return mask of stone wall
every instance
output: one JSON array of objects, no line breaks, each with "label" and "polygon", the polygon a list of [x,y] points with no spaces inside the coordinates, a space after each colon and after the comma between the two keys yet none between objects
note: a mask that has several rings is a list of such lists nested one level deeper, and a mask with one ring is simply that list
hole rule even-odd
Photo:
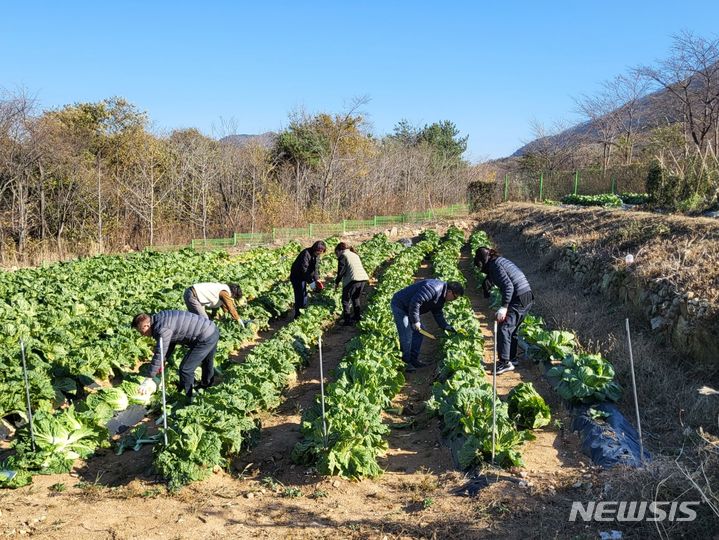
[{"label": "stone wall", "polygon": [[[644,261],[641,253],[653,253],[655,266],[658,257],[656,249],[641,250],[634,246],[634,253],[639,253],[633,264],[626,264],[622,253],[612,249],[612,232],[616,228],[608,228],[605,233],[597,223],[603,221],[601,211],[588,216],[586,210],[573,224],[560,210],[523,206],[504,205],[479,217],[480,226],[489,233],[501,231],[516,235],[516,241],[524,243],[531,252],[543,258],[547,271],[558,271],[571,277],[592,292],[602,294],[610,302],[619,302],[650,327],[658,338],[704,370],[715,372],[719,366],[719,308],[706,299],[714,296],[715,291],[704,291],[689,283],[694,289],[677,288],[671,280],[651,278],[640,274]],[[594,220],[592,233],[597,245],[601,243],[602,249],[587,249],[588,242],[575,241],[579,234],[576,230],[583,222],[589,224],[589,220]],[[671,235],[674,241],[684,241],[686,233],[679,232]],[[598,235],[603,237],[597,242]]]},{"label": "stone wall", "polygon": [[578,252],[569,247],[559,248],[551,265],[554,269],[572,277],[586,286],[590,292],[601,293],[613,301],[619,301],[627,305],[650,325],[651,330],[671,344],[677,351],[693,357],[704,368],[711,369],[719,366],[719,326],[716,315],[712,316],[708,301],[698,298],[694,292],[675,291],[671,286],[663,282],[646,281],[635,274],[634,267],[623,262],[606,263]]}]

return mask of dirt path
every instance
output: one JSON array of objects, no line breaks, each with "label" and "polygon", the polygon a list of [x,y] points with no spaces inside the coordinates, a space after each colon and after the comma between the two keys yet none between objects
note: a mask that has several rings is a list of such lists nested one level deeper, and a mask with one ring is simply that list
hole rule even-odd
[{"label": "dirt path", "polygon": [[[511,390],[522,382],[531,382],[548,404],[552,412],[553,423],[533,432],[537,439],[524,444],[523,454],[527,474],[553,475],[557,473],[565,474],[572,468],[576,469],[585,466],[590,461],[582,455],[577,436],[568,432],[570,421],[566,409],[557,395],[543,376],[539,368],[531,360],[522,358],[516,370],[497,376],[497,395],[504,400]],[[489,369],[492,365],[494,352],[494,338],[493,334],[494,312],[489,306],[489,300],[484,298],[479,289],[472,267],[471,259],[468,253],[463,252],[460,267],[468,280],[467,292],[474,310],[479,319],[485,340],[485,362]]]},{"label": "dirt path", "polygon": [[[397,413],[385,413],[384,422],[393,427],[388,440],[389,448],[380,465],[388,471],[397,473],[423,471],[438,474],[454,470],[451,454],[447,448],[441,445],[439,419],[425,412],[425,401],[431,397],[431,389],[435,376],[437,363],[441,360],[441,349],[437,341],[425,337],[419,359],[428,366],[406,374],[407,382],[402,390],[392,402]],[[422,316],[422,324],[432,335],[439,336],[442,332],[430,314]],[[415,281],[433,277],[432,266],[424,262],[416,276]]]}]

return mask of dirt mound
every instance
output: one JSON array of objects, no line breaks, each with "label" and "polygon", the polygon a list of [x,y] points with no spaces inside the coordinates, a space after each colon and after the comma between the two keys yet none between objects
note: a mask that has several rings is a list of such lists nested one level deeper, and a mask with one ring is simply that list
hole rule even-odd
[{"label": "dirt mound", "polygon": [[[676,351],[711,372],[715,372],[719,362],[719,222],[706,218],[691,218],[612,209],[550,207],[538,204],[515,203],[501,205],[479,215],[481,226],[494,234],[505,232],[515,235],[514,241],[524,243],[527,248],[543,258],[542,267],[544,271],[559,270],[584,285],[588,293],[603,292],[609,299],[629,306],[654,332],[673,344]],[[627,264],[627,255],[632,255],[633,263]]]}]

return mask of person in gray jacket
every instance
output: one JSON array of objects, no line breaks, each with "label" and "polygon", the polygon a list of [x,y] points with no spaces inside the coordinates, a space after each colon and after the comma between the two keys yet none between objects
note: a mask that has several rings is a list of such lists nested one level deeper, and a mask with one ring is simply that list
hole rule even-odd
[{"label": "person in gray jacket", "polygon": [[[179,384],[180,389],[188,397],[192,396],[195,369],[201,365],[202,369],[202,376],[199,387],[206,388],[212,385],[214,378],[214,359],[220,335],[218,329],[213,322],[196,314],[184,311],[166,310],[151,316],[145,313],[141,313],[135,316],[131,326],[144,336],[151,337],[157,340],[150,366],[150,376],[143,381],[140,388],[141,394],[153,393],[158,388],[155,379],[162,369],[161,354],[168,363],[177,344],[184,345],[189,349],[179,366],[180,379]],[[160,346],[160,338],[162,338],[162,350]]]},{"label": "person in gray jacket", "polygon": [[338,265],[337,274],[335,280],[335,290],[341,282],[343,286],[342,293],[343,319],[343,324],[347,326],[359,321],[361,314],[360,298],[363,291],[369,280],[369,277],[362,264],[360,257],[355,251],[353,247],[343,242],[339,242],[334,250],[338,260]]},{"label": "person in gray jacket", "polygon": [[502,303],[496,314],[496,319],[499,325],[499,335],[497,339],[497,349],[498,355],[497,374],[503,373],[514,370],[517,363],[518,333],[520,327],[534,302],[534,296],[529,283],[524,274],[513,262],[503,257],[495,250],[488,247],[479,247],[475,255],[474,263],[486,276],[483,287],[485,297],[489,297],[491,288],[496,285],[500,290],[502,298]]},{"label": "person in gray jacket", "polygon": [[464,295],[464,287],[458,282],[447,282],[436,279],[427,279],[415,283],[395,293],[391,301],[391,308],[398,331],[402,358],[406,365],[404,370],[413,372],[416,368],[425,366],[418,359],[423,337],[421,331],[420,313],[431,312],[437,323],[443,330],[453,333],[454,329],[446,320],[443,313],[443,308],[446,302],[450,302]]}]

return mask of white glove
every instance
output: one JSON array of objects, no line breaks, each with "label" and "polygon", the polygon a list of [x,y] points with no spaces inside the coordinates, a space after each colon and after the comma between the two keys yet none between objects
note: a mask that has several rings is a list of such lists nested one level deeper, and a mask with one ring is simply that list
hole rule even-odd
[{"label": "white glove", "polygon": [[500,307],[496,314],[496,320],[501,323],[505,320],[507,315],[507,311],[508,311],[506,307]]},{"label": "white glove", "polygon": [[138,391],[140,395],[144,395],[153,394],[157,389],[157,385],[152,378],[146,378],[140,385]]},{"label": "white glove", "polygon": [[316,282],[313,281],[313,282],[308,285],[308,289],[311,291],[315,291],[315,290],[317,287]]},{"label": "white glove", "polygon": [[421,328],[421,323],[419,322],[412,324],[412,328],[415,329],[413,330],[419,332]]}]

